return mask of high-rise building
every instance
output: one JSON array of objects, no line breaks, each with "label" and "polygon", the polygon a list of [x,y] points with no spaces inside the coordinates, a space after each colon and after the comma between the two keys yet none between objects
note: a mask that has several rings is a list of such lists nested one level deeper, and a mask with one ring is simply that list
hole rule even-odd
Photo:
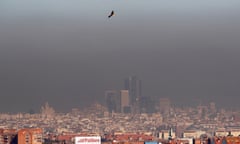
[{"label": "high-rise building", "polygon": [[120,97],[118,92],[114,90],[109,90],[105,91],[105,100],[106,106],[108,110],[110,113],[115,112],[121,112],[120,103]]},{"label": "high-rise building", "polygon": [[154,113],[155,111],[155,105],[154,101],[151,97],[143,96],[141,98],[140,96],[139,103],[140,113]]},{"label": "high-rise building", "polygon": [[124,113],[130,113],[131,111],[130,102],[129,95],[129,91],[127,90],[120,90],[121,104],[121,112]]},{"label": "high-rise building", "polygon": [[139,112],[139,99],[140,99],[142,94],[141,89],[141,80],[140,80],[135,76],[129,76],[131,77],[126,78],[124,82],[124,86],[125,90],[128,90],[129,91],[130,103],[130,104],[132,108],[133,112]]},{"label": "high-rise building", "polygon": [[214,102],[212,102],[209,104],[209,108],[211,113],[215,113],[217,110],[216,111],[216,106]]},{"label": "high-rise building", "polygon": [[17,143],[17,130],[15,129],[0,129],[0,144],[10,144]]},{"label": "high-rise building", "polygon": [[43,130],[40,128],[31,128],[27,129],[22,129],[18,131],[18,144],[42,144],[43,140]]},{"label": "high-rise building", "polygon": [[159,103],[159,109],[161,114],[168,115],[170,112],[171,107],[171,103],[170,99],[166,98],[160,98]]}]

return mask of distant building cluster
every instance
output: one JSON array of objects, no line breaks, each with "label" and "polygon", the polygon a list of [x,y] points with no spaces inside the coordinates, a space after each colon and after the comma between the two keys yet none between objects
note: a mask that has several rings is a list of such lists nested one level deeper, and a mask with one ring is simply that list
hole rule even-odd
[{"label": "distant building cluster", "polygon": [[240,111],[236,110],[232,110],[228,111],[224,109],[217,109],[215,102],[197,105],[194,107],[173,107],[169,98],[161,98],[154,102],[148,97],[141,96],[141,81],[134,77],[129,77],[124,81],[125,88],[121,90],[110,90],[105,92],[105,98],[106,104],[102,105],[97,102],[84,109],[73,108],[69,113],[57,113],[47,102],[42,106],[39,113],[20,113],[14,114],[4,113],[0,113],[0,144],[240,144]]},{"label": "distant building cluster", "polygon": [[124,89],[120,90],[108,90],[105,92],[105,96],[106,108],[107,106],[109,112],[112,113],[112,112],[119,113],[130,113],[134,114],[141,113],[150,113],[154,112],[154,108],[153,101],[151,98],[151,97],[142,96],[142,84],[140,79],[139,79],[135,76],[130,76],[124,80]]}]

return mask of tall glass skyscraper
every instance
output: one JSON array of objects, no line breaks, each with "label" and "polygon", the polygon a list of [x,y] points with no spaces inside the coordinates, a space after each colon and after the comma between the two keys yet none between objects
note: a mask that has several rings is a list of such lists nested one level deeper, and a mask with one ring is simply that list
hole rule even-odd
[{"label": "tall glass skyscraper", "polygon": [[139,101],[142,95],[141,88],[141,80],[140,80],[135,76],[131,76],[127,78],[126,78],[124,82],[124,89],[129,91],[130,105],[132,108],[132,112],[139,112]]}]

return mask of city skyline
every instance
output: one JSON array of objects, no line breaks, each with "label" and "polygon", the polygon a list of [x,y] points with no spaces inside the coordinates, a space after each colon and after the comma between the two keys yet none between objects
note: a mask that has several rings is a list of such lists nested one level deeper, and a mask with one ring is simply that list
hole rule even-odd
[{"label": "city skyline", "polygon": [[[125,77],[136,75],[142,82],[142,96],[158,98],[169,97],[177,106],[186,106],[211,101],[215,102],[218,107],[239,109],[240,91],[240,68],[239,64],[240,58],[240,27],[239,10],[240,0],[227,1],[223,0],[201,1],[182,0],[178,1],[153,0],[150,2],[146,0],[123,0],[119,1],[77,0],[42,0],[36,1],[26,0],[18,1],[0,0],[0,98],[0,112],[26,112],[30,110],[38,111],[43,104],[47,102],[58,111],[68,111],[74,107],[84,108],[97,101],[103,102],[105,90],[120,90],[124,88],[123,83]],[[114,9],[115,16],[109,19],[108,15]]]}]

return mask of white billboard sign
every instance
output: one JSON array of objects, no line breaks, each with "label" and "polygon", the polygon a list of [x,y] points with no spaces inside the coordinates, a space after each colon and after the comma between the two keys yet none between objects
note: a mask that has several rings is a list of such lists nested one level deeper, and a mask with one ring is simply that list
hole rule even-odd
[{"label": "white billboard sign", "polygon": [[101,144],[101,137],[99,136],[86,136],[82,137],[78,136],[79,137],[75,137],[75,144]]}]

